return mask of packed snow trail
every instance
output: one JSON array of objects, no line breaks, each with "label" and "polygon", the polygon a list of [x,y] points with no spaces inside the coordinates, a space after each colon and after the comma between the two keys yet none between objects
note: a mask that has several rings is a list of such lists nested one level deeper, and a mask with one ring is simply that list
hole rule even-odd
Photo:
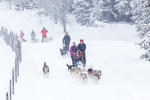
[{"label": "packed snow trail", "polygon": [[[60,44],[59,46],[60,40],[47,43],[36,43],[38,44],[30,43],[23,43],[23,62],[21,65],[21,72],[19,81],[17,85],[16,92],[14,99],[17,100],[35,99],[38,100],[48,99],[57,100],[82,100],[84,99],[89,100],[93,99],[98,100],[101,98],[104,100],[110,100],[108,99],[115,100],[140,100],[144,97],[144,100],[148,100],[149,95],[145,92],[140,92],[145,90],[146,87],[149,88],[148,86],[149,80],[145,80],[150,77],[145,75],[150,73],[149,71],[143,70],[145,72],[141,72],[142,68],[139,64],[143,65],[143,62],[138,61],[135,57],[139,54],[133,51],[138,48],[131,42],[89,42],[89,49],[87,49],[88,54],[88,58],[90,62],[95,62],[96,68],[101,68],[103,73],[102,78],[99,83],[91,82],[84,83],[76,78],[72,77],[68,71],[65,65],[71,59],[66,59],[61,57],[59,51]],[[45,60],[50,68],[50,75],[48,79],[45,79],[42,72],[42,67]],[[100,47],[96,49],[102,51],[96,56],[93,56],[92,52],[96,52],[91,48],[95,48],[98,44]],[[131,53],[126,50],[128,49],[134,49]],[[110,51],[108,47],[111,47],[111,52],[107,52]],[[145,84],[145,89],[144,87],[140,84]],[[96,60],[97,57],[100,58]]]},{"label": "packed snow trail", "polygon": [[[23,62],[21,68],[20,82],[17,83],[21,85],[18,87],[22,87],[21,91],[26,91],[25,97],[23,96],[24,94],[16,89],[19,92],[15,93],[20,96],[18,97],[23,97],[23,99],[30,99],[27,97],[32,97],[38,99],[38,100],[49,99],[47,98],[54,100],[63,99],[68,100],[72,98],[72,95],[70,95],[71,90],[73,94],[77,93],[77,95],[79,91],[78,90],[80,87],[77,86],[80,85],[77,80],[75,81],[69,81],[67,80],[72,80],[70,73],[69,74],[65,65],[66,62],[60,57],[58,45],[57,46],[55,42],[52,43],[48,43],[30,44],[22,44],[24,45],[23,50]],[[45,60],[50,68],[50,74],[49,79],[45,79],[42,72],[42,67]],[[16,98],[14,99],[18,99],[20,98]],[[68,95],[68,96],[65,95],[69,94]],[[76,84],[73,83],[75,82]],[[42,92],[42,97],[41,95]],[[29,88],[29,92],[28,90]],[[72,90],[73,88],[73,92]]]}]

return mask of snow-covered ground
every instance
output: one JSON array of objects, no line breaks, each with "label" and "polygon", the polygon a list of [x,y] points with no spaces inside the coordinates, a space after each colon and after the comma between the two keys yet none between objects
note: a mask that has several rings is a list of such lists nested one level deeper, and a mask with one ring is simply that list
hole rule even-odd
[{"label": "snow-covered ground", "polygon": [[[15,94],[12,99],[15,100],[65,100],[115,100],[149,100],[150,98],[149,91],[150,93],[150,82],[149,78],[150,74],[150,63],[140,60],[139,58],[141,51],[135,43],[137,33],[135,27],[128,24],[103,24],[98,27],[82,27],[73,22],[74,19],[69,18],[68,25],[67,29],[73,41],[79,42],[82,37],[87,45],[87,51],[86,49],[87,57],[87,66],[93,65],[94,68],[101,69],[103,74],[101,79],[98,83],[93,81],[84,82],[74,77],[68,72],[66,67],[66,63],[71,63],[70,57],[66,58],[60,56],[59,49],[62,45],[63,29],[60,25],[56,25],[52,22],[42,16],[36,15],[36,11],[25,11],[23,12],[9,11],[6,9],[1,9],[0,12],[0,26],[4,26],[13,31],[19,34],[19,31],[22,30],[25,32],[25,38],[27,39],[27,43],[22,43],[23,57],[20,69],[20,75],[19,80],[15,87]],[[0,56],[1,61],[5,61],[0,63],[0,71],[1,75],[0,79],[4,81],[5,84],[0,84],[0,95],[0,99],[4,99],[6,89],[6,85],[9,85],[9,73],[11,73],[10,69],[10,65],[14,66],[13,65],[13,53],[9,53],[11,52],[10,48],[6,46],[0,37],[0,48],[1,46],[0,53],[4,56]],[[30,33],[33,28],[37,34],[37,38],[41,39],[40,31],[45,25],[49,32],[49,36],[53,36],[53,41],[46,43],[30,43]],[[48,79],[45,79],[42,72],[42,68],[45,60],[50,68],[50,75]],[[5,70],[2,66],[9,67]],[[4,79],[4,74],[6,75],[6,79]],[[4,64],[8,64],[7,66]]]},{"label": "snow-covered ground", "polygon": [[11,50],[9,46],[6,45],[1,36],[0,39],[0,81],[1,79],[0,84],[0,99],[2,100],[7,97],[5,97],[6,92],[8,92],[9,86],[9,81],[11,78],[12,72],[11,74],[12,70],[13,66],[14,68],[15,62],[14,64],[15,59],[14,54]]}]

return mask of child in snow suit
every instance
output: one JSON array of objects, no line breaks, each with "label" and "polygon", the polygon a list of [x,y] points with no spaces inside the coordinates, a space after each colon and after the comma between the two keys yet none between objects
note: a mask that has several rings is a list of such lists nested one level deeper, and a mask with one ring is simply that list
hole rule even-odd
[{"label": "child in snow suit", "polygon": [[83,58],[82,52],[77,52],[79,53],[74,53],[73,60],[74,62],[73,64],[76,68],[78,66],[80,61],[82,62],[82,58]]}]

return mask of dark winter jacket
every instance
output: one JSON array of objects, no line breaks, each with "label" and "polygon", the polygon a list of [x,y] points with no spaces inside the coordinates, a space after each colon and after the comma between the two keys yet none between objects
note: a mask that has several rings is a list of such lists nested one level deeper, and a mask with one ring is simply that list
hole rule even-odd
[{"label": "dark winter jacket", "polygon": [[80,53],[80,50],[83,54],[84,55],[85,55],[86,45],[87,44],[82,43],[84,44],[79,43],[77,47],[77,49]]},{"label": "dark winter jacket", "polygon": [[63,43],[66,44],[70,44],[70,41],[71,39],[69,35],[65,35],[63,39]]},{"label": "dark winter jacket", "polygon": [[70,48],[70,52],[71,56],[74,56],[74,54],[76,51],[76,46],[71,46]]}]

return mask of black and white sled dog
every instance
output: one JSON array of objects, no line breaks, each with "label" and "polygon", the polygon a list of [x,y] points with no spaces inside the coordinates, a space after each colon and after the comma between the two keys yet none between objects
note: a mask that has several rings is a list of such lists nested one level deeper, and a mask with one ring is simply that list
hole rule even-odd
[{"label": "black and white sled dog", "polygon": [[42,70],[43,70],[43,73],[46,78],[50,77],[49,76],[49,67],[45,64]]},{"label": "black and white sled dog", "polygon": [[76,75],[80,73],[81,71],[81,69],[72,65],[70,65],[66,64],[68,68],[68,72],[69,70],[72,74],[76,74]]},{"label": "black and white sled dog", "polygon": [[100,70],[94,70],[91,68],[89,68],[88,71],[88,75],[92,77],[93,77],[94,80],[100,80],[102,73],[102,71]]},{"label": "black and white sled dog", "polygon": [[74,66],[75,65],[70,65],[66,64],[67,68],[68,66],[68,71],[73,72],[77,74],[82,72],[84,70],[82,68]]},{"label": "black and white sled dog", "polygon": [[68,66],[68,71],[71,71],[73,69],[73,65],[70,65],[66,64],[67,68]]},{"label": "black and white sled dog", "polygon": [[94,73],[94,79],[96,80],[100,80],[102,74],[101,70],[94,70],[93,75]]},{"label": "black and white sled dog", "polygon": [[87,80],[87,75],[85,71],[80,67],[74,67],[76,66],[66,64],[68,68],[68,72],[69,70],[73,75],[78,76],[79,76],[79,78],[83,80]]}]

